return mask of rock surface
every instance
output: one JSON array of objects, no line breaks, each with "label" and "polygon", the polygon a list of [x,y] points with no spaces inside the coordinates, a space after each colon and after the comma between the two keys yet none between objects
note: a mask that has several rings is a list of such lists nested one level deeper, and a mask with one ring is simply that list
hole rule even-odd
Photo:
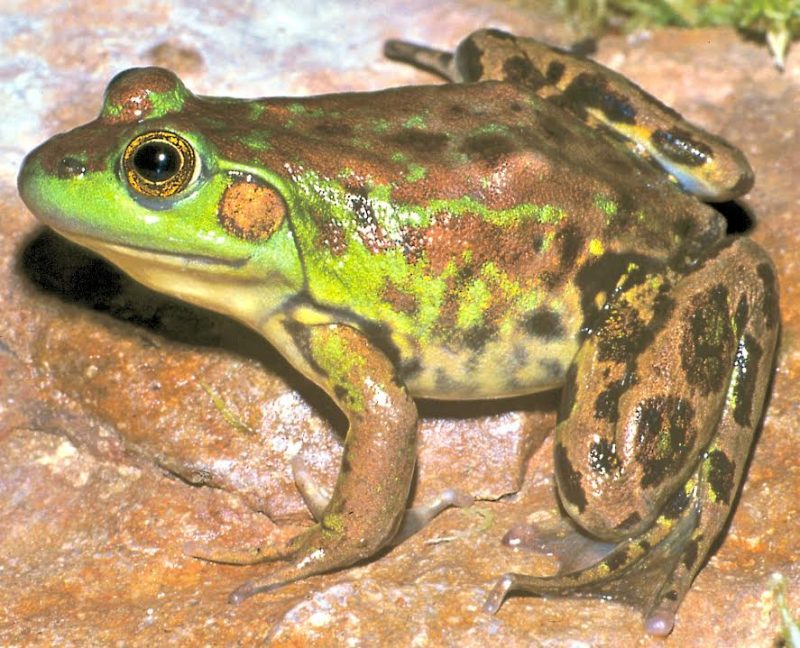
[{"label": "rock surface", "polygon": [[299,452],[320,482],[330,487],[335,479],[345,421],[323,394],[299,376],[255,334],[223,318],[176,302],[144,289],[99,259],[42,229],[17,198],[13,181],[23,153],[50,135],[94,117],[107,79],[125,66],[167,64],[199,93],[250,95],[356,90],[432,80],[421,73],[380,60],[380,44],[397,35],[448,47],[474,28],[490,25],[567,43],[569,32],[534,10],[496,2],[388,3],[358,6],[359,29],[353,29],[353,3],[274,2],[266,13],[253,5],[216,0],[202,10],[176,3],[143,2],[121,11],[115,3],[31,3],[0,16],[4,117],[0,161],[0,263],[2,267],[0,337],[0,644],[15,646],[82,645],[316,645],[520,646],[527,645],[773,645],[779,628],[766,587],[769,573],[781,570],[788,579],[789,603],[796,609],[800,595],[799,468],[800,322],[798,318],[800,178],[800,58],[791,54],[783,76],[771,67],[768,52],[727,30],[663,31],[626,40],[609,37],[600,43],[599,57],[687,115],[743,148],[757,172],[757,185],[742,204],[755,223],[750,233],[774,258],[780,275],[783,331],[771,400],[738,506],[724,540],[684,601],[674,633],[664,642],[643,637],[640,616],[621,605],[573,600],[510,599],[495,618],[479,612],[483,599],[501,571],[544,572],[556,568],[547,557],[513,552],[499,542],[514,522],[556,518],[550,440],[557,394],[470,405],[425,403],[414,502],[424,501],[447,486],[459,486],[482,500],[472,508],[446,512],[424,531],[368,564],[293,585],[234,607],[225,603],[228,592],[260,569],[223,566],[192,560],[180,550],[190,540],[246,545],[268,538],[280,543],[311,521],[291,479],[290,459]]}]

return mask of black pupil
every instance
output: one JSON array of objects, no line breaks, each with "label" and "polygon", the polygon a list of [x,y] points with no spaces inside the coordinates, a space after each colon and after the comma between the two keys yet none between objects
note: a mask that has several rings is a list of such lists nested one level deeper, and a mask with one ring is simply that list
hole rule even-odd
[{"label": "black pupil", "polygon": [[175,175],[179,166],[179,153],[171,144],[164,142],[149,142],[140,146],[136,151],[133,157],[133,165],[142,177],[152,182],[160,182],[168,179]]}]

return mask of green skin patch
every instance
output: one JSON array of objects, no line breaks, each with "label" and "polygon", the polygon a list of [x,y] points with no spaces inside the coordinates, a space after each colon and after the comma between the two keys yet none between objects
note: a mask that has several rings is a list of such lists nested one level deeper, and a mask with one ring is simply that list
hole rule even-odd
[{"label": "green skin patch", "polygon": [[411,396],[447,399],[498,398],[564,387],[556,436],[556,480],[564,509],[591,535],[617,544],[607,556],[582,570],[545,579],[508,573],[499,580],[485,607],[494,612],[515,588],[545,595],[616,597],[641,609],[653,634],[668,633],[678,606],[729,516],[764,403],[778,330],[777,284],[771,262],[760,248],[745,237],[725,242],[723,219],[688,192],[723,200],[747,190],[753,173],[737,149],[693,126],[622,77],[592,62],[493,29],[468,35],[453,57],[406,43],[389,43],[390,55],[419,63],[458,83],[306,98],[245,100],[194,97],[174,74],[157,68],[129,69],[110,82],[99,119],[44,143],[27,157],[19,177],[20,194],[38,218],[71,239],[92,249],[155,290],[231,315],[264,335],[296,368],[329,393],[350,420],[341,474],[318,523],[283,547],[228,553],[205,549],[192,554],[236,564],[290,558],[289,564],[236,590],[231,600],[366,559],[387,544],[400,526],[414,471],[417,413]]}]

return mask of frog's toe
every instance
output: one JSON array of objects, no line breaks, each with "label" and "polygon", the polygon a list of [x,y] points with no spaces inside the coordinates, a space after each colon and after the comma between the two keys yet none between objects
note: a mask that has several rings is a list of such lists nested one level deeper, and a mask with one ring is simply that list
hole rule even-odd
[{"label": "frog's toe", "polygon": [[318,522],[321,520],[325,510],[331,498],[331,494],[315,480],[302,457],[298,454],[291,459],[291,466],[294,480],[296,486],[313,517]]},{"label": "frog's toe", "polygon": [[665,637],[670,634],[674,626],[676,609],[666,609],[662,607],[655,610],[647,616],[645,623],[645,629],[647,633],[653,636]]},{"label": "frog's toe", "polygon": [[451,488],[443,491],[435,498],[423,505],[417,506],[406,510],[400,528],[389,544],[394,547],[422,529],[444,510],[451,507],[462,508],[469,508],[474,502],[474,498],[463,490]]},{"label": "frog's toe", "polygon": [[290,546],[282,545],[272,545],[264,544],[242,549],[234,549],[192,541],[183,544],[183,552],[192,557],[212,562],[228,564],[244,565],[281,560],[291,555],[294,551]]},{"label": "frog's toe", "polygon": [[249,580],[245,582],[229,594],[228,599],[228,603],[236,605],[257,594],[272,592],[277,590],[291,583],[302,579],[303,575],[298,573],[290,567],[279,569],[268,576]]}]

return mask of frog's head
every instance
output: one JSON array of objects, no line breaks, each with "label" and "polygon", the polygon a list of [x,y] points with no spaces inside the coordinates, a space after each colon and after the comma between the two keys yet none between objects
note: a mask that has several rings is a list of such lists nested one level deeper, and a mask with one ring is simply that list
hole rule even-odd
[{"label": "frog's head", "polygon": [[[289,230],[287,192],[282,180],[259,166],[252,167],[221,158],[206,132],[223,130],[227,110],[244,110],[237,100],[206,101],[193,96],[173,73],[157,67],[124,71],[110,82],[98,119],[48,141],[27,155],[18,178],[19,191],[28,208],[42,221],[74,241],[96,251],[145,284],[168,293],[247,320],[258,319],[271,306],[302,283],[297,255]],[[235,288],[238,295],[253,294],[236,300],[226,288]]]}]

